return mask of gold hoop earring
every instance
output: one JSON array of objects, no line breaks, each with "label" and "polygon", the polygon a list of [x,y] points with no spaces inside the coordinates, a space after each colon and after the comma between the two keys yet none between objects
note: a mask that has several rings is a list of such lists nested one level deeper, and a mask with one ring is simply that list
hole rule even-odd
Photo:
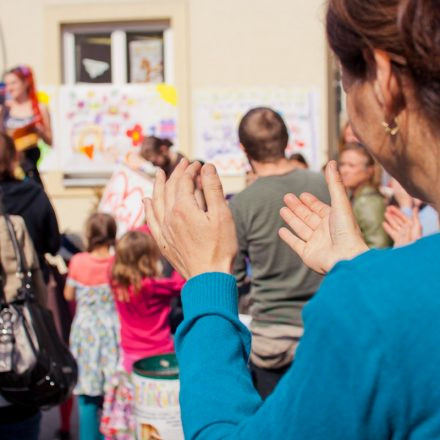
[{"label": "gold hoop earring", "polygon": [[392,136],[394,136],[399,132],[400,128],[397,123],[396,117],[392,123],[393,125],[390,124],[384,121],[383,120],[382,125],[384,128],[386,133]]}]

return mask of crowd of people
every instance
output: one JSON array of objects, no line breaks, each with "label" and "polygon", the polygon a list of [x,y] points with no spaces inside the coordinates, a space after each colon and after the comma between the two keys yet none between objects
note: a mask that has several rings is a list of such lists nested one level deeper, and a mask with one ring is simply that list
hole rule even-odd
[{"label": "crowd of people", "polygon": [[[245,190],[226,198],[214,166],[190,161],[172,149],[170,140],[146,137],[138,154],[158,168],[152,198],[145,201],[146,224],[117,238],[117,223],[109,213],[91,213],[85,225],[84,246],[76,246],[60,233],[57,219],[38,170],[38,138],[50,146],[52,137],[48,109],[38,103],[32,69],[21,66],[4,73],[7,100],[0,107],[0,197],[7,213],[22,217],[35,251],[30,267],[42,270],[42,283],[49,287],[54,284],[68,305],[69,322],[59,317],[67,331],[60,331],[78,365],[78,380],[73,392],[78,403],[80,439],[135,438],[131,375],[134,363],[142,358],[177,351],[181,386],[180,401],[185,438],[380,439],[440,439],[440,393],[437,389],[440,338],[437,325],[440,308],[436,295],[440,282],[435,276],[439,249],[439,197],[437,187],[439,161],[440,67],[440,9],[434,0],[328,0],[326,27],[330,47],[340,62],[349,120],[343,129],[338,160],[327,163],[324,173],[310,170],[302,154],[286,155],[290,133],[277,110],[262,106],[248,110],[237,128],[240,145],[250,164]],[[41,416],[40,408],[10,403],[0,395],[0,439],[38,439]],[[61,426],[56,438],[69,439],[73,398],[60,405]],[[62,246],[68,270],[64,278],[44,256],[60,254]],[[126,422],[122,433],[115,424],[115,400]],[[6,280],[15,273],[0,261]],[[244,325],[238,312],[250,315],[250,322]]]}]

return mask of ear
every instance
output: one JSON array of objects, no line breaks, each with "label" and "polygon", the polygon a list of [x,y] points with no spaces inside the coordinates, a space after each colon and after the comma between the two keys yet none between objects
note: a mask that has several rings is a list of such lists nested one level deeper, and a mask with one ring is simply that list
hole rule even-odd
[{"label": "ear", "polygon": [[245,154],[245,149],[243,145],[241,144],[243,143],[239,143],[239,147]]},{"label": "ear", "polygon": [[378,104],[382,107],[386,120],[392,121],[399,112],[401,105],[401,91],[398,79],[393,71],[390,58],[387,52],[377,49],[373,49],[373,55],[375,66],[375,77],[373,80],[373,88]]}]

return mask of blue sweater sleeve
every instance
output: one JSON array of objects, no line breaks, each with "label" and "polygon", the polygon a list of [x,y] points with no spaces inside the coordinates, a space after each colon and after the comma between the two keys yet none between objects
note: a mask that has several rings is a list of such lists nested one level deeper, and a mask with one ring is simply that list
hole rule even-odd
[{"label": "blue sweater sleeve", "polygon": [[[189,280],[182,293],[185,318],[176,335],[176,347],[181,373],[181,388],[180,399],[185,439],[311,439],[342,440],[346,439],[389,438],[389,426],[382,421],[387,420],[384,401],[390,397],[382,377],[387,368],[387,361],[374,322],[364,328],[362,323],[371,318],[352,306],[353,291],[345,270],[336,270],[336,275],[328,276],[319,293],[306,308],[304,315],[305,331],[293,364],[273,393],[262,403],[253,386],[247,365],[250,346],[250,336],[247,330],[238,320],[236,286],[233,276],[217,273],[204,274]],[[336,298],[329,300],[326,291],[338,289]],[[359,329],[359,335],[352,336],[355,328]],[[377,389],[383,393],[378,398]]]}]

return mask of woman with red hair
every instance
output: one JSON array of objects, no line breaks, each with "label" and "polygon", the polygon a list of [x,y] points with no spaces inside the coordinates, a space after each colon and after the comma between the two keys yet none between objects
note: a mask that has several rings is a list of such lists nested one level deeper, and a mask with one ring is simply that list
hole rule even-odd
[{"label": "woman with red hair", "polygon": [[37,163],[40,157],[40,151],[37,145],[39,137],[48,145],[52,145],[52,133],[50,123],[50,117],[47,107],[38,102],[36,88],[33,74],[31,68],[24,66],[18,66],[6,72],[4,75],[6,98],[5,104],[1,107],[2,130],[13,138],[17,149],[20,153],[20,163],[25,175],[31,178],[42,184],[40,176],[37,168]]}]

